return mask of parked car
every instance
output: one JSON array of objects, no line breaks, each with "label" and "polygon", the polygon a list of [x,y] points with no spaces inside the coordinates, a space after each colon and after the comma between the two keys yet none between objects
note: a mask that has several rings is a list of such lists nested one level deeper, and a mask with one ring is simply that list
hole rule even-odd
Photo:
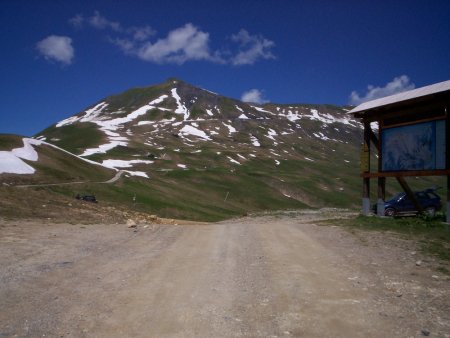
[{"label": "parked car", "polygon": [[[417,214],[418,212],[413,203],[407,195],[406,193],[402,192],[397,194],[389,200],[385,201],[385,216],[393,216],[405,214]],[[441,199],[436,192],[437,188],[433,188],[414,192],[415,197],[425,212],[431,215],[434,215],[436,211],[440,210],[442,207]],[[376,203],[373,207],[374,214],[377,210]]]},{"label": "parked car", "polygon": [[95,203],[99,203],[98,202],[95,196],[93,195],[83,195],[77,194],[76,197],[76,199],[82,200]]}]

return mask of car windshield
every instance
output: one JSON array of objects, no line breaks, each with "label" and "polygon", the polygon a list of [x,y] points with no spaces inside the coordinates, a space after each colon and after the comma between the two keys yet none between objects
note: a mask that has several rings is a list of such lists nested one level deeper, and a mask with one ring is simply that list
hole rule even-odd
[{"label": "car windshield", "polygon": [[395,195],[388,200],[386,201],[389,202],[396,202],[403,198],[406,195],[403,193],[399,193]]}]

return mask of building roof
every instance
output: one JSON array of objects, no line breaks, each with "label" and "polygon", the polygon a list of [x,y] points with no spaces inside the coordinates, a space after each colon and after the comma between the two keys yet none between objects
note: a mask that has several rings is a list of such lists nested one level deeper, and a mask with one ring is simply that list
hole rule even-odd
[{"label": "building roof", "polygon": [[419,88],[397,94],[362,103],[347,113],[353,114],[367,111],[378,108],[387,106],[405,101],[407,101],[426,96],[439,93],[450,91],[450,80],[446,81]]}]

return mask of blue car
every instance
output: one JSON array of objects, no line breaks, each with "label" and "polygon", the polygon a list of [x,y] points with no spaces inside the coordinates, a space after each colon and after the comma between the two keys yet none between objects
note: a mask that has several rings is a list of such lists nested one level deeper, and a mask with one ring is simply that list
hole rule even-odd
[{"label": "blue car", "polygon": [[[408,214],[417,214],[418,210],[414,206],[414,205],[406,193],[402,192],[403,193],[399,193],[390,199],[385,202],[385,216],[392,216]],[[425,212],[430,215],[434,215],[436,212],[442,208],[441,198],[435,193],[436,189],[426,189],[428,190],[414,192],[414,194],[419,203]],[[375,213],[377,209],[376,204],[375,204],[373,209]]]}]

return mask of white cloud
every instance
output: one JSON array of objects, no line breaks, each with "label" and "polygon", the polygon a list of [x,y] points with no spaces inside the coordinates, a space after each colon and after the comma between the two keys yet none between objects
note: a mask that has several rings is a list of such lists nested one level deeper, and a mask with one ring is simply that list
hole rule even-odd
[{"label": "white cloud", "polygon": [[156,34],[156,31],[151,28],[150,26],[146,25],[147,26],[137,27],[132,27],[128,29],[127,30],[128,33],[132,34],[134,40],[139,41],[144,41],[155,34]]},{"label": "white cloud", "polygon": [[252,103],[263,104],[269,102],[269,101],[263,98],[263,92],[257,89],[251,89],[251,90],[244,92],[241,97],[241,101],[246,102]]},{"label": "white cloud", "polygon": [[78,14],[68,20],[69,24],[75,28],[79,29],[83,27],[85,23],[90,26],[97,29],[102,30],[110,29],[117,32],[122,32],[123,29],[120,23],[115,21],[111,21],[102,15],[96,10],[93,15],[89,17],[85,17],[81,14]]},{"label": "white cloud", "polygon": [[60,62],[64,64],[71,64],[74,57],[74,49],[72,45],[72,39],[65,36],[61,36],[51,35],[37,43],[36,47],[40,54],[44,56],[44,58],[48,60],[52,60]]},{"label": "white cloud", "polygon": [[89,17],[88,19],[88,23],[93,27],[99,29],[112,29],[113,31],[120,32],[122,31],[122,27],[120,23],[119,22],[111,21],[106,18],[103,16],[97,11],[95,11],[93,16]]},{"label": "white cloud", "polygon": [[250,35],[245,29],[241,29],[238,34],[232,35],[231,40],[239,44],[240,48],[238,53],[231,59],[232,64],[237,65],[245,65],[254,64],[259,58],[266,59],[273,59],[276,57],[272,54],[271,50],[275,45],[275,43],[261,36],[255,35]]},{"label": "white cloud", "polygon": [[231,41],[237,46],[233,53],[225,48],[218,50],[210,50],[210,33],[201,30],[190,22],[169,32],[166,37],[153,41],[149,40],[157,33],[154,29],[148,25],[127,27],[116,21],[111,21],[96,10],[93,15],[89,17],[78,14],[69,20],[69,24],[78,29],[86,25],[95,29],[108,31],[111,35],[106,38],[118,47],[126,54],[135,56],[145,61],[161,64],[170,63],[183,64],[188,61],[195,60],[200,60],[224,64],[243,65],[250,65],[261,59],[274,59],[271,49],[275,46],[274,42],[259,35],[250,35],[248,31],[242,29],[236,34],[231,36]]},{"label": "white cloud", "polygon": [[72,18],[68,20],[69,24],[73,26],[73,27],[78,29],[82,28],[84,22],[84,18],[83,15],[79,14],[77,14]]},{"label": "white cloud", "polygon": [[205,60],[214,61],[215,57],[210,53],[209,44],[209,33],[203,32],[193,25],[189,23],[184,26],[171,31],[166,38],[160,39],[154,43],[148,42],[145,43],[136,50],[136,55],[143,60],[158,63],[173,63],[182,64],[189,60]]},{"label": "white cloud", "polygon": [[410,82],[409,76],[403,75],[393,79],[392,81],[388,83],[383,87],[376,87],[372,85],[368,85],[366,95],[360,96],[356,91],[352,91],[350,98],[350,104],[354,105],[358,105],[364,102],[369,101],[388,96],[414,89],[416,84]]}]

